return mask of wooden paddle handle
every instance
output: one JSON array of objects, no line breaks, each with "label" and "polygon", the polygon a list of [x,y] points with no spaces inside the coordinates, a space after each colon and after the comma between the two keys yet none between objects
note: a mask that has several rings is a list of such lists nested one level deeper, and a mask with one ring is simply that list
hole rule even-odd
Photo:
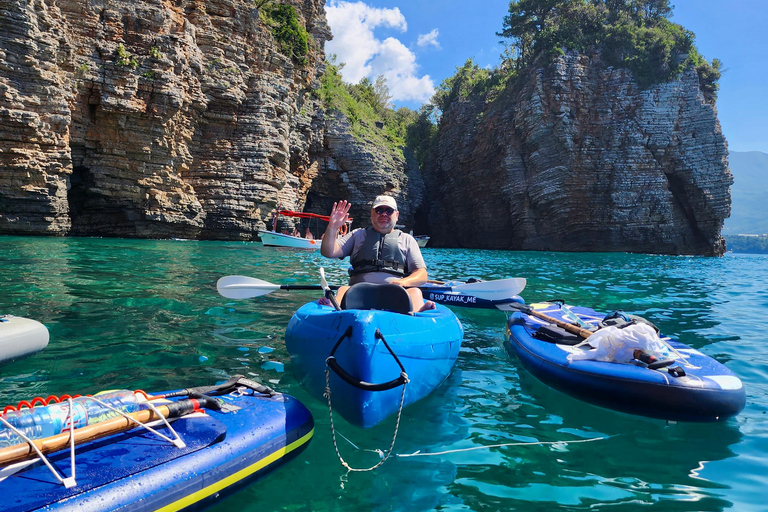
[{"label": "wooden paddle handle", "polygon": [[564,321],[557,319],[536,311],[532,308],[528,308],[526,313],[556,325],[573,334],[580,336],[585,339],[592,335],[593,332],[579,327]]},{"label": "wooden paddle handle", "polygon": [[[132,429],[138,425],[121,416],[74,430],[74,437],[76,445],[109,435]],[[37,451],[36,453],[27,442],[0,449],[0,466],[20,461],[37,456]],[[44,454],[67,448],[70,444],[70,432],[65,432],[46,438],[33,440],[36,447]],[[145,423],[161,419],[153,411],[148,409],[126,414],[141,423]],[[157,411],[166,418],[171,414],[168,405],[156,406]]]}]

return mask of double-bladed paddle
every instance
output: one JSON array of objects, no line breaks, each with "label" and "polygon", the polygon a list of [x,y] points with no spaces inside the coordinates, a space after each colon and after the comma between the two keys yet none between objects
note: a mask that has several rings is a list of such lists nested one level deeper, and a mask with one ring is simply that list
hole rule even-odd
[{"label": "double-bladed paddle", "polygon": [[[226,276],[217,281],[217,291],[226,298],[241,299],[257,297],[271,293],[278,290],[323,290],[322,285],[279,285],[258,279],[244,276]],[[525,278],[510,278],[506,279],[461,284],[445,287],[452,292],[458,292],[487,300],[502,300],[519,294],[525,286],[526,282]],[[330,289],[338,289],[338,286],[329,286]]]}]

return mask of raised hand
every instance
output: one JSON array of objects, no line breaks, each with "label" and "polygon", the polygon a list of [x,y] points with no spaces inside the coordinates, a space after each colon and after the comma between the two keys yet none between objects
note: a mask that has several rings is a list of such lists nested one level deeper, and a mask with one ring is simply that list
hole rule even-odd
[{"label": "raised hand", "polygon": [[348,221],[348,213],[352,205],[345,200],[342,200],[337,203],[334,203],[331,211],[329,223],[329,228],[334,232],[336,231]]},{"label": "raised hand", "polygon": [[334,203],[329,218],[328,226],[321,243],[321,254],[326,257],[339,258],[344,256],[343,252],[337,241],[337,237],[339,233],[339,229],[347,222],[349,218],[348,214],[351,204],[344,200]]}]

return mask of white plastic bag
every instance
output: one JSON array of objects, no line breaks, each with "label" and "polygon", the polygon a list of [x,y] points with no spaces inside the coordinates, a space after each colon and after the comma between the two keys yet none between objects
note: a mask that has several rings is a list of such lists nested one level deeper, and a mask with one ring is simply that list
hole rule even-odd
[{"label": "white plastic bag", "polygon": [[590,345],[594,349],[580,351],[567,355],[569,363],[576,360],[592,360],[612,362],[627,363],[633,359],[634,351],[638,349],[659,359],[668,359],[670,354],[669,346],[661,340],[654,329],[648,325],[641,323],[635,323],[622,328],[612,326],[599,329],[582,343]]}]

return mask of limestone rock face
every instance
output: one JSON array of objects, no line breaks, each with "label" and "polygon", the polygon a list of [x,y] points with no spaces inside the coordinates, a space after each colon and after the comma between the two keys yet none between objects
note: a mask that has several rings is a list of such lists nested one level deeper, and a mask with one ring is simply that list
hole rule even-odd
[{"label": "limestone rock face", "polygon": [[253,240],[278,207],[328,214],[334,200],[351,200],[355,227],[368,226],[370,201],[381,192],[395,196],[400,207],[400,225],[432,235],[431,246],[580,251],[625,251],[676,254],[722,254],[725,246],[719,232],[730,211],[728,152],[713,107],[704,100],[693,71],[670,83],[640,90],[627,71],[607,68],[583,55],[568,54],[492,102],[456,100],[443,117],[435,157],[422,175],[408,149],[387,148],[355,135],[342,115],[325,111],[312,93],[324,68],[324,43],[332,36],[325,20],[324,0],[289,0],[312,38],[306,64],[282,55],[254,3],[246,0],[0,0],[0,234],[90,235],[159,238],[168,237]]},{"label": "limestone rock face", "polygon": [[720,233],[724,219],[730,215],[730,186],[733,180],[727,164],[727,148],[714,108],[704,100],[694,71],[687,72],[677,80],[641,91],[627,71],[597,65],[586,55],[569,54],[531,76],[523,86],[492,103],[455,101],[443,117],[435,160],[427,169],[430,245],[530,250],[617,251],[675,254],[723,255],[725,247]]},{"label": "limestone rock face", "polygon": [[398,223],[409,228],[413,226],[415,209],[423,202],[424,184],[420,171],[413,155],[406,149],[403,154],[377,145],[371,141],[355,139],[347,121],[340,113],[330,113],[325,121],[325,140],[319,151],[310,153],[315,160],[322,163],[323,179],[317,181],[306,202],[314,208],[319,206],[319,211],[330,212],[333,201],[345,197],[352,205],[350,212],[354,227],[370,227],[370,210],[373,199],[380,194],[386,194],[395,198],[400,212]]},{"label": "limestone rock face", "polygon": [[[324,42],[332,36],[325,20],[324,0],[290,0],[312,39],[307,64],[298,64],[280,53],[254,2],[239,0],[103,0],[0,0],[0,234],[90,235],[161,238],[165,237],[253,240],[277,206],[302,211],[309,195],[327,212],[333,200],[347,198],[341,192],[356,193],[353,202],[361,204],[387,189],[405,198],[411,189],[403,180],[409,171],[405,161],[394,162],[395,168],[375,164],[378,152],[364,150],[360,157],[348,155],[361,143],[343,134],[343,121],[327,120],[311,94],[324,67]],[[373,168],[382,175],[359,186],[352,181]],[[332,162],[330,181],[324,179],[326,162]]]}]

